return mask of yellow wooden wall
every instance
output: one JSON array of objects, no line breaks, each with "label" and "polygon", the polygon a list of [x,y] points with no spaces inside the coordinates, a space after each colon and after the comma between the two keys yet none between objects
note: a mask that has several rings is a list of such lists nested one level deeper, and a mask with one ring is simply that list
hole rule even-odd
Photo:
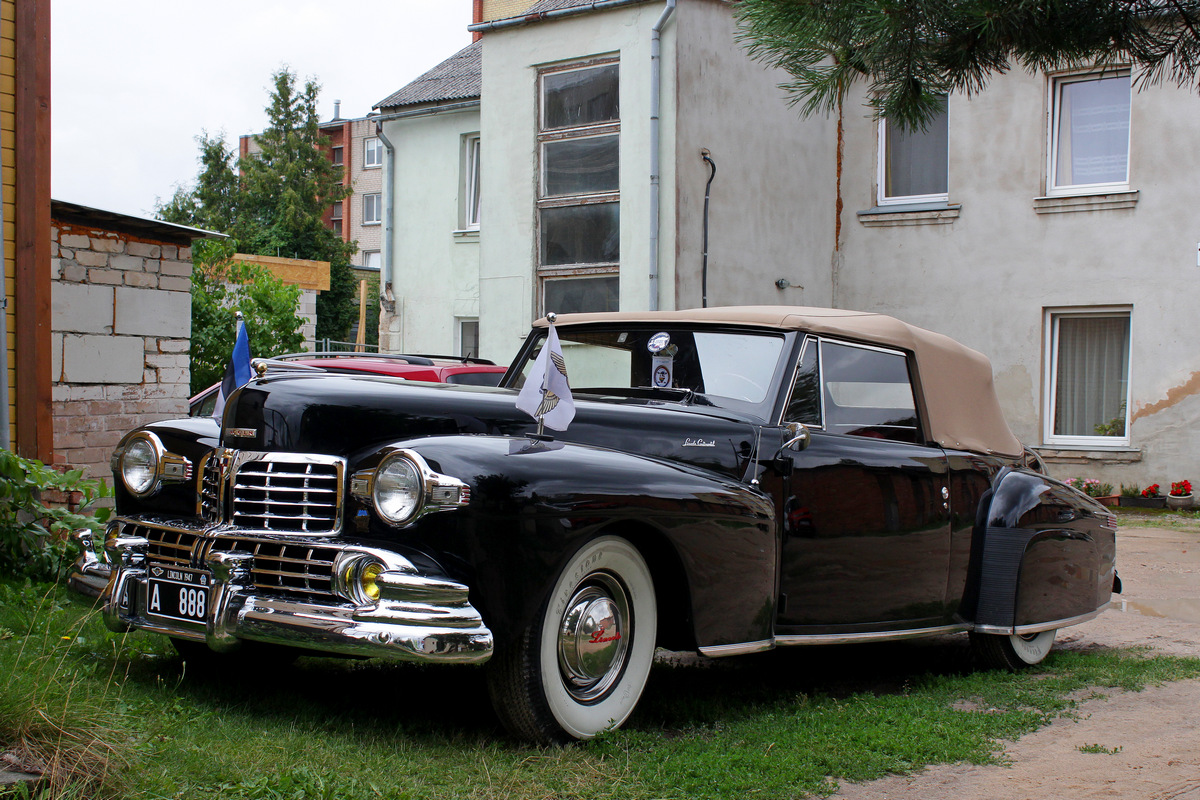
[{"label": "yellow wooden wall", "polygon": [[534,4],[535,0],[484,0],[482,17],[485,22],[501,18],[517,16],[525,12]]},{"label": "yellow wooden wall", "polygon": [[[8,376],[9,396],[2,399],[9,404],[9,420],[16,421],[15,395],[16,377],[15,334],[11,321],[15,303],[15,195],[16,179],[15,156],[15,16],[16,0],[0,0],[0,158],[2,183],[4,286],[7,308],[2,311],[11,319],[5,345],[8,352]],[[15,442],[15,430],[10,423],[10,436]]]}]

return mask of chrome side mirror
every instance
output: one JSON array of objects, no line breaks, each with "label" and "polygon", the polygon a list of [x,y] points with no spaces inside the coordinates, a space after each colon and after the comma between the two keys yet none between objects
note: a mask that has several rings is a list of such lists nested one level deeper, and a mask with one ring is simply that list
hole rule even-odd
[{"label": "chrome side mirror", "polygon": [[780,452],[787,449],[791,449],[798,452],[806,449],[809,445],[811,441],[811,435],[809,429],[803,423],[795,422],[790,422],[785,427],[789,435],[788,440],[781,446]]}]

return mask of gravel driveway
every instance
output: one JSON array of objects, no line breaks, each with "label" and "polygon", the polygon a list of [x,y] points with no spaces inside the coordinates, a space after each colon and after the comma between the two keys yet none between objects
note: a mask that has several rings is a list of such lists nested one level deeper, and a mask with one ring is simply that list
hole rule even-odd
[{"label": "gravel driveway", "polygon": [[[1140,800],[1200,800],[1200,681],[1192,680],[1148,688],[1141,692],[1110,694],[1107,699],[1087,701],[1080,707],[1079,719],[1062,719],[1005,747],[1010,766],[949,765],[932,767],[909,777],[892,777],[861,784],[845,784],[835,797],[844,800],[879,800],[901,798],[928,800],[1045,800],[1079,800],[1095,798],[1136,798]],[[1072,649],[1148,646],[1164,654],[1200,657],[1200,525],[1195,521],[1173,523],[1179,528],[1133,527],[1154,524],[1154,519],[1122,517],[1118,540],[1118,567],[1125,589],[1112,608],[1094,621],[1059,632],[1057,648]],[[1097,745],[1111,752],[1083,753],[1080,746]]]}]

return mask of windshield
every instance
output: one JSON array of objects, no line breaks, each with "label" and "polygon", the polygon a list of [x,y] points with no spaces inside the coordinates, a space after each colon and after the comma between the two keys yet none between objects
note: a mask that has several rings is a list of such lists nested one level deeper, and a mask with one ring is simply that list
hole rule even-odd
[{"label": "windshield", "polygon": [[[761,404],[769,400],[785,339],[784,334],[771,332],[715,331],[662,327],[628,327],[602,329],[557,327],[572,393],[626,397],[637,397],[725,407]],[[515,386],[519,389],[545,341],[546,332],[538,330],[539,340],[520,369]]]}]

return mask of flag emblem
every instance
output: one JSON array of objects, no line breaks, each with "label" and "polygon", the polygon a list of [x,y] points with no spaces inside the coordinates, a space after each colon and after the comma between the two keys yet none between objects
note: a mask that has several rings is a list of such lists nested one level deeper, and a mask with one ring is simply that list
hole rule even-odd
[{"label": "flag emblem", "polygon": [[566,430],[575,415],[575,408],[567,376],[567,371],[556,329],[551,323],[546,341],[533,366],[518,397],[516,406],[538,420],[539,424],[561,431]]},{"label": "flag emblem", "polygon": [[214,406],[213,416],[218,420],[222,419],[224,409],[228,399],[236,389],[244,385],[251,379],[251,360],[248,337],[243,318],[239,311],[237,318],[237,330],[233,350],[220,386],[216,402]]}]

